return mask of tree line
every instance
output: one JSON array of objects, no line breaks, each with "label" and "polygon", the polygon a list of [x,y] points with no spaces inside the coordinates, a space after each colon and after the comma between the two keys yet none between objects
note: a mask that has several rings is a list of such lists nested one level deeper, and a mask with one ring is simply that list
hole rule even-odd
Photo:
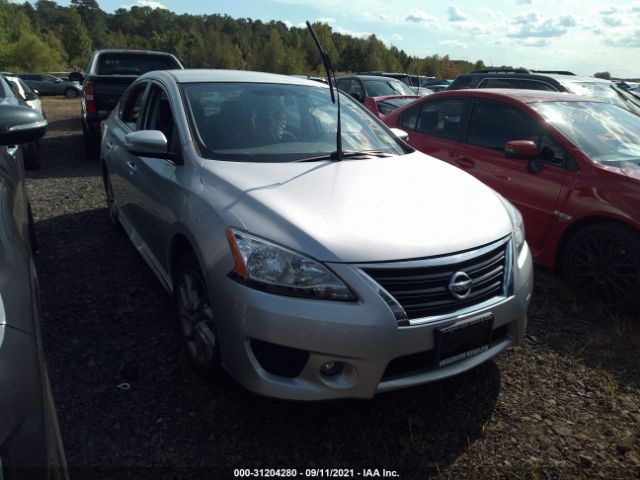
[{"label": "tree line", "polygon": [[[235,19],[227,15],[199,15],[177,14],[165,9],[145,7],[120,8],[111,14],[101,10],[96,0],[72,0],[68,8],[49,0],[39,0],[34,3],[15,4],[5,0],[0,0],[0,69],[6,71],[57,71],[82,70],[92,50],[106,48],[146,49],[169,52],[177,56],[186,68],[214,68],[255,70],[287,74],[319,74],[323,71],[319,55],[306,28],[290,27],[279,21],[264,22],[245,18]],[[332,31],[331,26],[325,23],[315,23],[314,29],[338,72],[377,71],[404,72],[452,79],[458,74],[485,67],[481,59],[474,63],[462,60],[451,60],[448,55],[434,55],[422,58],[411,56],[394,46],[387,47],[379,37],[357,38]]]}]

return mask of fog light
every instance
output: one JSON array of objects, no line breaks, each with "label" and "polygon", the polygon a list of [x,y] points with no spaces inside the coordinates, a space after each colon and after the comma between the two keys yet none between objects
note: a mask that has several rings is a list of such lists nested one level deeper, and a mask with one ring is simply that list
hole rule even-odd
[{"label": "fog light", "polygon": [[343,368],[343,364],[340,362],[335,362],[331,361],[323,364],[321,368],[321,373],[326,376],[329,377],[335,376],[342,372]]}]

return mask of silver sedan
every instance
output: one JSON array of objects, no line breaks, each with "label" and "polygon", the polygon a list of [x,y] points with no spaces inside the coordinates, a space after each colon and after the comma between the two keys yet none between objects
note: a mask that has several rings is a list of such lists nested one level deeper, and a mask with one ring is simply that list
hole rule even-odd
[{"label": "silver sedan", "polygon": [[101,157],[108,209],[114,227],[123,229],[167,290],[173,295],[185,350],[198,373],[213,378],[225,370],[251,391],[270,396],[302,400],[373,397],[376,393],[415,385],[454,375],[474,367],[523,339],[532,284],[531,258],[519,213],[503,197],[462,171],[412,149],[352,99],[341,94],[341,155],[337,153],[338,112],[326,85],[294,77],[244,71],[184,70],[150,72],[135,80],[104,124]]}]

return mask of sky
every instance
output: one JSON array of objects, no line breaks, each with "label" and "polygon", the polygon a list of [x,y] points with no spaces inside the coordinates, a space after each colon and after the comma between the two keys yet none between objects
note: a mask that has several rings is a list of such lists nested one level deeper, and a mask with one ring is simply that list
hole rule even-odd
[{"label": "sky", "polygon": [[[572,0],[459,0],[454,2],[422,0],[131,0],[97,0],[102,9],[108,12],[133,5],[166,8],[177,13],[204,14],[226,14],[232,17],[282,21],[289,26],[302,26],[306,20],[327,22],[335,32],[361,37],[374,34],[389,46],[393,45],[410,55],[422,57],[436,54],[473,62],[481,59],[488,65],[507,65],[543,70],[569,70],[579,75],[591,76],[597,72],[607,71],[618,78],[640,77],[640,1]],[[58,4],[69,5],[64,0]]]}]

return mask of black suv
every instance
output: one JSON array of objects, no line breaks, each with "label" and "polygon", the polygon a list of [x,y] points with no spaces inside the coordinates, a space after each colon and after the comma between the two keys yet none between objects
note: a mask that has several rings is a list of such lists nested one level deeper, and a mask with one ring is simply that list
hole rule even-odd
[{"label": "black suv", "polygon": [[448,89],[452,90],[470,88],[510,88],[567,92],[579,95],[594,97],[630,111],[636,115],[640,115],[640,101],[620,88],[610,81],[593,77],[583,77],[567,71],[528,70],[523,68],[511,69],[487,68],[464,74],[458,75]]}]

